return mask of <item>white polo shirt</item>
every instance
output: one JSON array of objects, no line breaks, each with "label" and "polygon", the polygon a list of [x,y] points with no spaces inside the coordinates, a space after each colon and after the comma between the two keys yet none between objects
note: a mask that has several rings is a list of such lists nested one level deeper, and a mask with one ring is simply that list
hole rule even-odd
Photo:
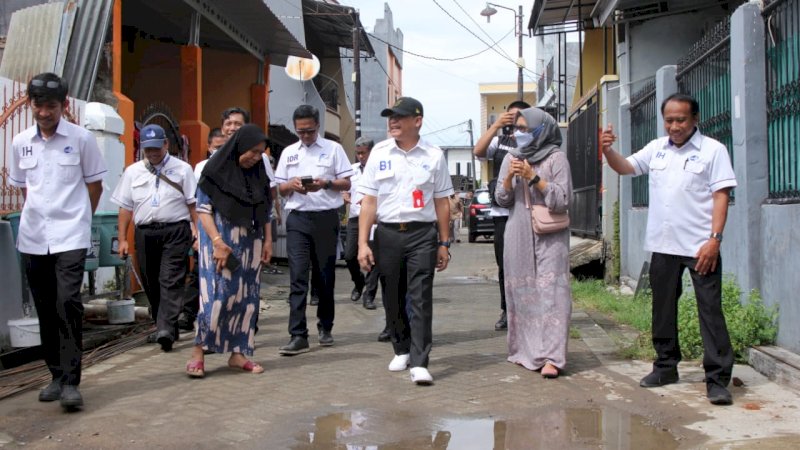
[{"label": "white polo shirt", "polygon": [[172,181],[182,186],[183,194],[163,180],[158,179],[155,174],[151,173],[145,165],[145,160],[138,161],[126,168],[120,181],[110,199],[114,203],[125,209],[133,212],[133,219],[136,226],[154,223],[170,223],[191,220],[187,206],[196,203],[195,195],[197,184],[191,166],[178,158],[167,155],[155,169],[161,169],[161,173]]},{"label": "white polo shirt", "polygon": [[[345,152],[341,145],[337,143],[318,136],[316,141],[311,146],[307,147],[300,141],[285,148],[281,154],[275,173],[275,178],[278,183],[284,183],[295,177],[309,176],[329,180],[348,178],[352,176],[353,172]],[[329,189],[321,189],[316,192],[312,192],[304,195],[296,192],[291,192],[288,196],[284,208],[288,210],[309,211],[321,211],[335,209],[343,205],[343,201],[340,192]]]},{"label": "white polo shirt", "polygon": [[713,204],[712,193],[723,188],[735,187],[737,183],[727,150],[722,143],[704,135],[697,130],[690,140],[680,148],[674,147],[668,137],[658,138],[627,159],[634,167],[635,175],[649,174],[649,202],[648,221],[644,249],[648,251],[674,255],[694,257],[702,245],[710,238]]},{"label": "white polo shirt", "polygon": [[[486,157],[478,159],[482,161],[493,161],[496,153],[501,150],[501,145],[499,142],[499,137],[495,135],[492,139],[487,149]],[[491,204],[490,217],[501,217],[510,215],[509,209],[501,207],[495,204]],[[502,150],[510,151],[515,149],[515,147],[511,147],[503,146]],[[503,180],[498,180],[499,184]]]},{"label": "white polo shirt", "polygon": [[[195,165],[194,171],[193,171],[195,178],[196,181],[199,182],[203,169],[210,159],[210,157],[209,158],[199,162]],[[211,157],[213,157],[212,153]]]},{"label": "white polo shirt", "polygon": [[269,159],[266,154],[263,154],[262,157],[265,167],[266,173],[270,180],[270,188],[277,187],[278,183],[275,178],[275,175],[270,163]]},{"label": "white polo shirt", "polygon": [[[437,220],[434,203],[434,198],[446,198],[454,193],[444,154],[438,147],[421,139],[414,148],[406,152],[398,147],[394,139],[388,139],[377,144],[372,150],[357,191],[377,198],[377,218],[379,222],[397,223],[404,222],[433,222]],[[422,190],[423,207],[419,208],[414,207],[413,192],[417,189]]]},{"label": "white polo shirt", "polygon": [[90,200],[86,184],[101,181],[106,173],[106,166],[94,136],[91,132],[62,118],[53,136],[46,140],[39,134],[37,124],[14,136],[12,143],[9,168],[9,180],[11,185],[27,189],[26,200],[23,207],[17,241],[17,249],[23,253],[39,255],[89,248],[91,244],[91,229],[92,213]]},{"label": "white polo shirt", "polygon": [[359,182],[363,176],[363,169],[360,162],[357,162],[352,165],[353,174],[350,179],[351,183],[350,194],[350,205],[349,218],[356,218],[360,215],[361,205],[361,201],[363,198],[363,194],[358,191]]}]

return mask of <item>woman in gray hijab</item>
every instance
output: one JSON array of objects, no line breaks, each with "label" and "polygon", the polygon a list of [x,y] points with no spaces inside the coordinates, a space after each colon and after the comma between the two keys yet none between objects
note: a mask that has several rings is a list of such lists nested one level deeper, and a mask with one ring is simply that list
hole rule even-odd
[{"label": "woman in gray hijab", "polygon": [[532,228],[531,215],[526,205],[525,194],[527,189],[532,204],[546,205],[551,212],[560,213],[566,212],[572,198],[572,186],[570,168],[566,155],[560,148],[562,140],[558,124],[550,115],[538,108],[529,108],[519,112],[516,120],[515,135],[518,147],[503,160],[498,179],[496,199],[499,205],[511,209],[506,229],[504,254],[505,282],[508,310],[508,360],[531,370],[540,371],[544,378],[556,378],[565,367],[572,302],[569,278],[569,228],[546,234],[535,233]]}]

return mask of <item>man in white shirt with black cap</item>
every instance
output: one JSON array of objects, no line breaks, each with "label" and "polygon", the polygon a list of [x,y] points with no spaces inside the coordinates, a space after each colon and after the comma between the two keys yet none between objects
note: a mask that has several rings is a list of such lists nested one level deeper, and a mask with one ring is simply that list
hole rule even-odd
[{"label": "man in white shirt with black cap", "polygon": [[320,346],[333,346],[335,263],[339,229],[338,208],[343,205],[342,192],[349,190],[351,185],[349,178],[353,172],[345,152],[341,145],[320,136],[319,110],[311,105],[300,105],[293,113],[295,132],[301,137],[298,142],[287,147],[281,153],[275,176],[280,194],[287,200],[284,209],[288,211],[286,219],[287,251],[291,284],[290,290],[289,343],[278,350],[282,356],[290,356],[309,351],[306,306],[311,258],[316,258],[320,272],[319,303],[317,310],[319,341]]},{"label": "man in white shirt with black cap", "polygon": [[53,73],[43,73],[33,77],[28,84],[27,94],[35,125],[16,135],[12,142],[8,168],[10,185],[21,188],[25,201],[21,214],[17,244],[37,311],[44,358],[52,377],[52,382],[39,393],[39,400],[45,402],[60,400],[61,406],[67,409],[83,406],[83,400],[78,388],[81,378],[83,306],[80,293],[87,250],[90,246],[90,232],[92,217],[102,194],[102,180],[107,171],[95,138],[90,131],[66,121],[62,116],[69,104],[67,82]]},{"label": "man in white shirt with black cap", "polygon": [[[427,368],[432,344],[432,292],[434,273],[446,269],[449,261],[449,228],[450,210],[448,197],[454,193],[443,152],[437,147],[421,139],[419,132],[422,126],[423,108],[420,102],[410,97],[400,97],[391,108],[384,109],[380,115],[388,118],[390,138],[374,146],[358,189],[363,195],[359,226],[359,262],[365,271],[377,264],[381,281],[385,282],[384,303],[387,327],[390,332],[395,355],[388,367],[390,371],[403,371],[410,367],[411,380],[418,385],[433,384],[433,378]],[[374,237],[375,253],[368,244],[370,229],[377,218],[378,225]]]},{"label": "man in white shirt with black cap", "polygon": [[178,338],[177,320],[182,307],[186,270],[186,255],[197,235],[196,227],[195,194],[197,184],[191,165],[167,153],[169,144],[164,131],[159,125],[151,124],[141,128],[140,139],[145,159],[133,164],[126,169],[110,200],[119,206],[118,233],[120,258],[126,258],[129,252],[128,233],[129,224],[133,219],[136,253],[143,283],[157,328],[154,338],[165,352],[171,351],[173,344]]}]

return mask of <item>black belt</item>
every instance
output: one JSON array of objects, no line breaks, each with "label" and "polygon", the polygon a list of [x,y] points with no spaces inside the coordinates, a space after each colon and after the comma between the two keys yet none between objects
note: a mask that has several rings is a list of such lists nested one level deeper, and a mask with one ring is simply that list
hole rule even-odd
[{"label": "black belt", "polygon": [[327,209],[329,210],[309,211],[297,210],[293,210],[292,209],[291,214],[316,215],[334,212],[334,213],[338,213],[336,209]]},{"label": "black belt", "polygon": [[184,224],[189,224],[185,221],[179,221],[177,222],[154,222],[140,225],[136,225],[137,228],[142,229],[161,229],[173,226]]},{"label": "black belt", "polygon": [[399,231],[403,232],[416,230],[428,227],[432,227],[437,222],[405,222],[395,223],[383,222],[379,222],[380,226]]},{"label": "black belt", "polygon": [[347,220],[350,222],[357,222],[359,221],[359,217],[357,216],[355,217],[351,217]]}]

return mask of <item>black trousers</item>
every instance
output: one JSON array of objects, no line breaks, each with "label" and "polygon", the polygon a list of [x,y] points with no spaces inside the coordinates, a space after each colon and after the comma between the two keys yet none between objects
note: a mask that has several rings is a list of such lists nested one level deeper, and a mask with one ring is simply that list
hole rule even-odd
[{"label": "black trousers", "polygon": [[494,250],[496,262],[498,269],[498,274],[500,294],[500,306],[503,311],[507,311],[506,302],[504,276],[504,237],[506,225],[508,220],[508,216],[493,216],[494,230]]},{"label": "black trousers", "polygon": [[[187,277],[183,300],[182,314],[183,312],[189,322],[194,322],[199,311],[199,260],[196,252],[191,258],[193,261],[193,267],[191,271],[187,272]],[[190,257],[186,256],[186,265],[189,266]]]},{"label": "black trousers", "polygon": [[[346,231],[346,245],[344,255],[348,270],[355,287],[366,295],[374,299],[377,291],[378,281],[378,271],[374,269],[365,276],[361,271],[360,265],[357,259],[358,253],[358,240],[359,236],[358,217],[348,219]],[[375,254],[374,241],[368,241],[371,248]]]},{"label": "black trousers", "polygon": [[177,320],[183,305],[187,261],[186,256],[192,241],[190,222],[183,221],[165,225],[137,226],[135,232],[136,253],[144,286],[158,331],[170,331],[177,337]]},{"label": "black trousers", "polygon": [[701,335],[704,347],[703,363],[707,382],[727,386],[731,378],[734,357],[721,303],[722,265],[719,257],[715,272],[701,275],[693,269],[698,260],[690,257],[653,253],[651,258],[650,279],[653,295],[652,326],[652,339],[657,358],[654,364],[654,371],[675,370],[681,358],[677,324],[678,300],[682,293],[682,276],[685,268],[689,268],[697,300]]},{"label": "black trousers", "polygon": [[379,224],[375,233],[375,246],[378,254],[377,261],[380,280],[385,286],[383,301],[386,310],[387,328],[391,335],[395,354],[410,354],[410,367],[427,367],[432,343],[432,289],[437,257],[437,244],[438,232],[433,223],[410,227],[407,231],[401,231],[389,225]]},{"label": "black trousers", "polygon": [[309,270],[312,258],[316,260],[319,271],[319,282],[317,288],[319,303],[317,309],[318,327],[329,331],[333,328],[334,314],[335,259],[339,227],[339,217],[336,209],[310,212],[300,211],[291,211],[286,219],[287,241],[287,256],[289,265],[290,285],[290,312],[288,329],[291,336],[308,337],[308,331],[305,311],[309,285]]},{"label": "black trousers", "polygon": [[40,334],[45,361],[51,373],[53,380],[70,385],[79,385],[81,380],[82,336],[83,307],[80,291],[83,279],[86,249],[81,249],[46,255],[22,254],[23,262],[39,320]]}]

